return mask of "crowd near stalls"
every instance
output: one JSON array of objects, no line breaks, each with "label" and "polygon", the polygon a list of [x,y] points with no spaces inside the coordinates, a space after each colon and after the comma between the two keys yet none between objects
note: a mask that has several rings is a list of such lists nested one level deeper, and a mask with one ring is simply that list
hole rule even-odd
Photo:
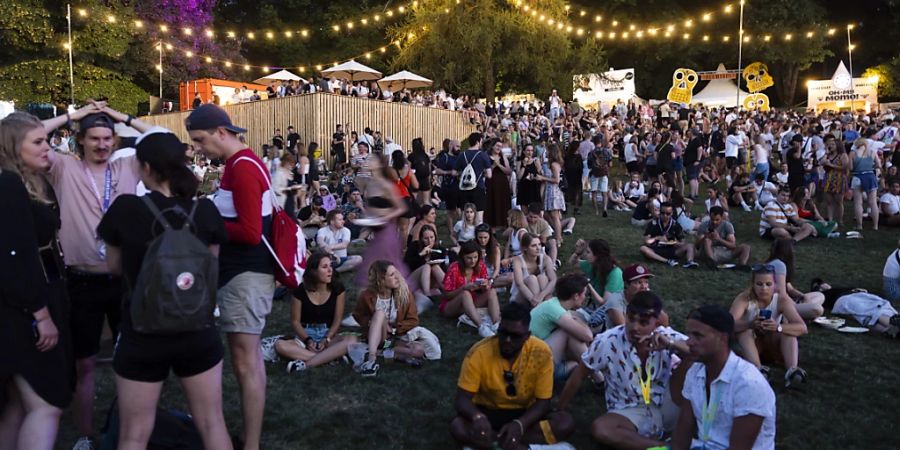
[{"label": "crowd near stalls", "polygon": [[[816,281],[805,293],[796,278],[795,256],[813,239],[854,238],[900,224],[900,115],[841,113],[754,112],[663,104],[661,108],[621,102],[589,111],[554,94],[542,101],[485,104],[436,92],[388,93],[371,84],[311,79],[306,83],[272,84],[272,97],[320,91],[466,110],[479,130],[468,136],[448,136],[440,149],[426,149],[420,139],[399,143],[364,124],[337,124],[330,142],[307,142],[292,128],[276,130],[259,154],[242,143],[244,130],[215,104],[197,104],[185,121],[190,143],[94,100],[66,115],[43,121],[20,111],[0,120],[0,208],[6,216],[0,246],[3,409],[0,441],[21,449],[98,448],[100,435],[93,426],[95,368],[105,322],[117,341],[113,359],[118,419],[105,435],[123,449],[146,448],[154,435],[160,391],[171,371],[181,381],[199,437],[207,449],[259,448],[266,411],[266,373],[275,370],[298,373],[336,364],[365,377],[378,377],[386,358],[414,367],[441,364],[441,338],[419,322],[425,313],[478,331],[460,369],[449,434],[464,447],[514,449],[546,444],[564,448],[566,438],[580,432],[612,448],[774,448],[776,407],[772,384],[793,388],[808,380],[800,358],[808,324],[830,309],[890,338],[897,338],[900,321],[892,302],[900,300],[900,249],[886,255],[880,294]],[[689,312],[684,330],[672,329],[663,293],[651,289],[661,264],[693,271],[747,270],[746,289],[734,292],[731,307],[706,305]],[[599,232],[579,229],[586,214],[602,223],[617,214],[629,222],[645,263],[621,264]],[[568,407],[585,379],[604,389],[605,412],[580,430]],[[239,386],[240,426],[228,432],[223,415],[222,372],[232,371]],[[284,230],[293,227],[303,278],[292,278],[283,258]],[[267,322],[275,297],[290,302],[290,329],[276,330]],[[56,442],[59,418],[70,407],[79,437],[76,442]],[[732,221],[742,216],[759,225],[750,234],[738,234]],[[770,252],[751,254],[751,240],[770,242]],[[570,239],[575,249],[571,256],[558,253]]]}]

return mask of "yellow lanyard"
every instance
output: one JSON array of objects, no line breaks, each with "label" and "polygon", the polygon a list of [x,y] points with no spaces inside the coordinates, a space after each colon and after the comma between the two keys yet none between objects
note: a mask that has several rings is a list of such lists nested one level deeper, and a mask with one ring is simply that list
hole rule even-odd
[{"label": "yellow lanyard", "polygon": [[649,355],[645,363],[644,374],[646,374],[646,379],[643,375],[639,364],[635,364],[635,373],[639,383],[644,401],[646,405],[651,405],[651,395],[652,381],[654,369]]}]

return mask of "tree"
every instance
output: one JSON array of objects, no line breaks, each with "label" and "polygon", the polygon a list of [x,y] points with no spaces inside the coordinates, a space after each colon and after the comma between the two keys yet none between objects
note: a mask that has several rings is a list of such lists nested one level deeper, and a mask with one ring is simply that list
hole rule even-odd
[{"label": "tree", "polygon": [[862,78],[868,78],[877,77],[878,81],[878,88],[879,102],[883,102],[900,98],[900,57],[895,57],[889,62],[868,68],[863,72]]},{"label": "tree", "polygon": [[[591,40],[578,46],[562,32],[541,23],[517,10],[513,2],[502,0],[475,0],[459,3],[453,0],[419,3],[403,24],[391,28],[390,35],[393,41],[399,42],[399,52],[390,65],[395,69],[410,68],[434,80],[436,84],[457,93],[485,96],[490,102],[498,91],[531,92],[545,97],[554,86],[565,96],[571,95],[573,74],[598,72],[605,69],[606,63],[601,47]],[[560,0],[542,1],[541,9],[559,20],[565,16],[564,2]]]}]

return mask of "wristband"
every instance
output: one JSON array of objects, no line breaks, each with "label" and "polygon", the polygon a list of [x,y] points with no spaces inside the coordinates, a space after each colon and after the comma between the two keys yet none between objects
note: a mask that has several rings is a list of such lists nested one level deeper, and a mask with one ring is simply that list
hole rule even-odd
[{"label": "wristband", "polygon": [[125,125],[127,126],[131,126],[132,120],[136,118],[135,117],[129,114],[124,122]]},{"label": "wristband", "polygon": [[515,419],[513,422],[518,424],[520,428],[521,434],[522,435],[524,435],[524,426],[522,422],[518,419]]}]

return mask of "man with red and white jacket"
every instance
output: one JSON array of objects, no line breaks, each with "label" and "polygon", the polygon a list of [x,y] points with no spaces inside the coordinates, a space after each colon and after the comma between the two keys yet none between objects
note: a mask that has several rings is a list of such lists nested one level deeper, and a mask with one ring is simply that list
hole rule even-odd
[{"label": "man with red and white jacket", "polygon": [[275,286],[274,275],[274,261],[261,237],[269,234],[272,223],[273,206],[269,180],[262,161],[240,141],[239,134],[247,131],[233,125],[227,113],[215,104],[205,104],[194,110],[185,121],[191,139],[197,149],[210,158],[217,158],[226,160],[219,188],[213,200],[224,220],[229,241],[221,246],[219,257],[220,274],[217,300],[221,315],[219,319],[220,326],[225,333],[232,356],[232,365],[240,386],[245,449],[258,449],[260,439],[265,402],[266,374],[260,347],[260,337],[271,309]]}]

